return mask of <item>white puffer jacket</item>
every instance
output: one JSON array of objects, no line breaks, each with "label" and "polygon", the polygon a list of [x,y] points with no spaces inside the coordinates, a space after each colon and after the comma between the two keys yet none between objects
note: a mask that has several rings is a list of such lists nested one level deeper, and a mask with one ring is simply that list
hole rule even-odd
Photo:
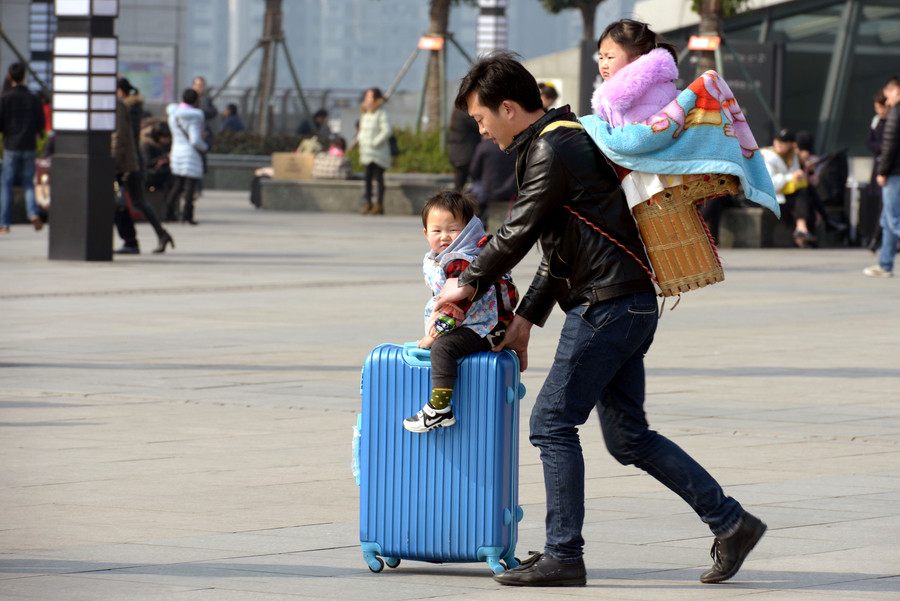
[{"label": "white puffer jacket", "polygon": [[168,123],[171,131],[172,137],[170,166],[173,175],[195,179],[201,179],[203,175],[203,161],[201,153],[208,149],[203,137],[205,119],[202,111],[183,103],[178,104],[173,103],[167,106]]},{"label": "white puffer jacket", "polygon": [[360,162],[363,166],[374,163],[385,169],[391,169],[391,158],[389,140],[393,131],[386,109],[383,107],[384,99],[377,99],[373,111],[366,111],[363,106],[359,124],[358,141],[360,153]]}]

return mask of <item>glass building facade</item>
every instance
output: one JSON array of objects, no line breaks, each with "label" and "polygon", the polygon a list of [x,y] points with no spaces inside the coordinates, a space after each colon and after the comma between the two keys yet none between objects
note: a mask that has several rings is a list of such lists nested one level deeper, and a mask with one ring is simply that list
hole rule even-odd
[{"label": "glass building facade", "polygon": [[[813,132],[819,153],[846,148],[851,156],[869,156],[869,152],[865,147],[865,136],[873,116],[873,96],[891,76],[900,75],[900,0],[797,0],[747,12],[725,20],[721,29],[727,44],[719,48],[725,58],[733,58],[729,46],[742,58],[753,57],[755,48],[771,67],[763,72],[762,80],[770,73],[772,80],[759,86],[775,117],[774,121],[759,110],[754,121],[761,125],[753,128],[759,144],[768,146],[773,132],[779,125],[796,131],[805,130]],[[698,33],[696,26],[666,33],[666,37],[681,47],[686,47],[689,37]],[[732,59],[732,66],[725,62],[725,79],[730,82],[745,82],[744,73]],[[739,103],[753,104],[756,95],[751,88],[740,92],[740,85],[732,85]],[[741,60],[752,80],[761,74],[753,71],[753,61]]]}]

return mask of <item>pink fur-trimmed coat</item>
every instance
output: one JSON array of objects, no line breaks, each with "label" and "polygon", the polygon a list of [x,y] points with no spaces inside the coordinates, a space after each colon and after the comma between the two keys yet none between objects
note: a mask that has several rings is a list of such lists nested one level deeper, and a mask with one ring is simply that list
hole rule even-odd
[{"label": "pink fur-trimmed coat", "polygon": [[633,61],[621,69],[596,89],[592,97],[592,107],[596,115],[614,127],[645,121],[676,98],[679,92],[672,80],[678,78],[678,71],[673,56],[665,49],[657,48]]}]

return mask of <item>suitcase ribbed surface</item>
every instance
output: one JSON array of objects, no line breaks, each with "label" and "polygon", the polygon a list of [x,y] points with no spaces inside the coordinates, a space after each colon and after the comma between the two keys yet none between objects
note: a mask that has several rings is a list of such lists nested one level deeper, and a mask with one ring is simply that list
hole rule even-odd
[{"label": "suitcase ribbed surface", "polygon": [[417,559],[436,562],[479,561],[478,550],[485,547],[502,547],[501,557],[513,552],[516,538],[518,418],[518,362],[510,352],[482,353],[466,357],[460,365],[460,374],[452,401],[457,424],[422,434],[408,433],[402,426],[403,419],[417,413],[429,397],[431,385],[427,354],[417,350],[418,357],[412,357],[400,346],[384,345],[375,349],[366,360],[362,384],[363,404],[360,445],[360,538],[363,543],[378,543],[384,557]]}]

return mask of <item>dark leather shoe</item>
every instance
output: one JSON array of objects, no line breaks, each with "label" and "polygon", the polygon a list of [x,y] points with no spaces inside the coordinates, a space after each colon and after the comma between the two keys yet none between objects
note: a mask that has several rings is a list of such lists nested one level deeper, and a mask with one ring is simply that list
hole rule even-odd
[{"label": "dark leather shoe", "polygon": [[113,252],[116,254],[140,254],[139,246],[132,246],[124,245],[118,249]]},{"label": "dark leather shoe", "polygon": [[700,576],[700,581],[704,583],[716,583],[724,581],[735,575],[750,552],[761,538],[767,528],[766,524],[746,511],[742,516],[737,530],[726,538],[715,538],[710,554],[714,561],[712,568]]},{"label": "dark leather shoe", "polygon": [[499,573],[493,576],[496,581],[504,585],[519,586],[584,586],[586,582],[586,571],[584,563],[581,558],[575,563],[563,563],[558,560],[544,554],[532,552],[532,556],[522,562],[519,567]]}]

